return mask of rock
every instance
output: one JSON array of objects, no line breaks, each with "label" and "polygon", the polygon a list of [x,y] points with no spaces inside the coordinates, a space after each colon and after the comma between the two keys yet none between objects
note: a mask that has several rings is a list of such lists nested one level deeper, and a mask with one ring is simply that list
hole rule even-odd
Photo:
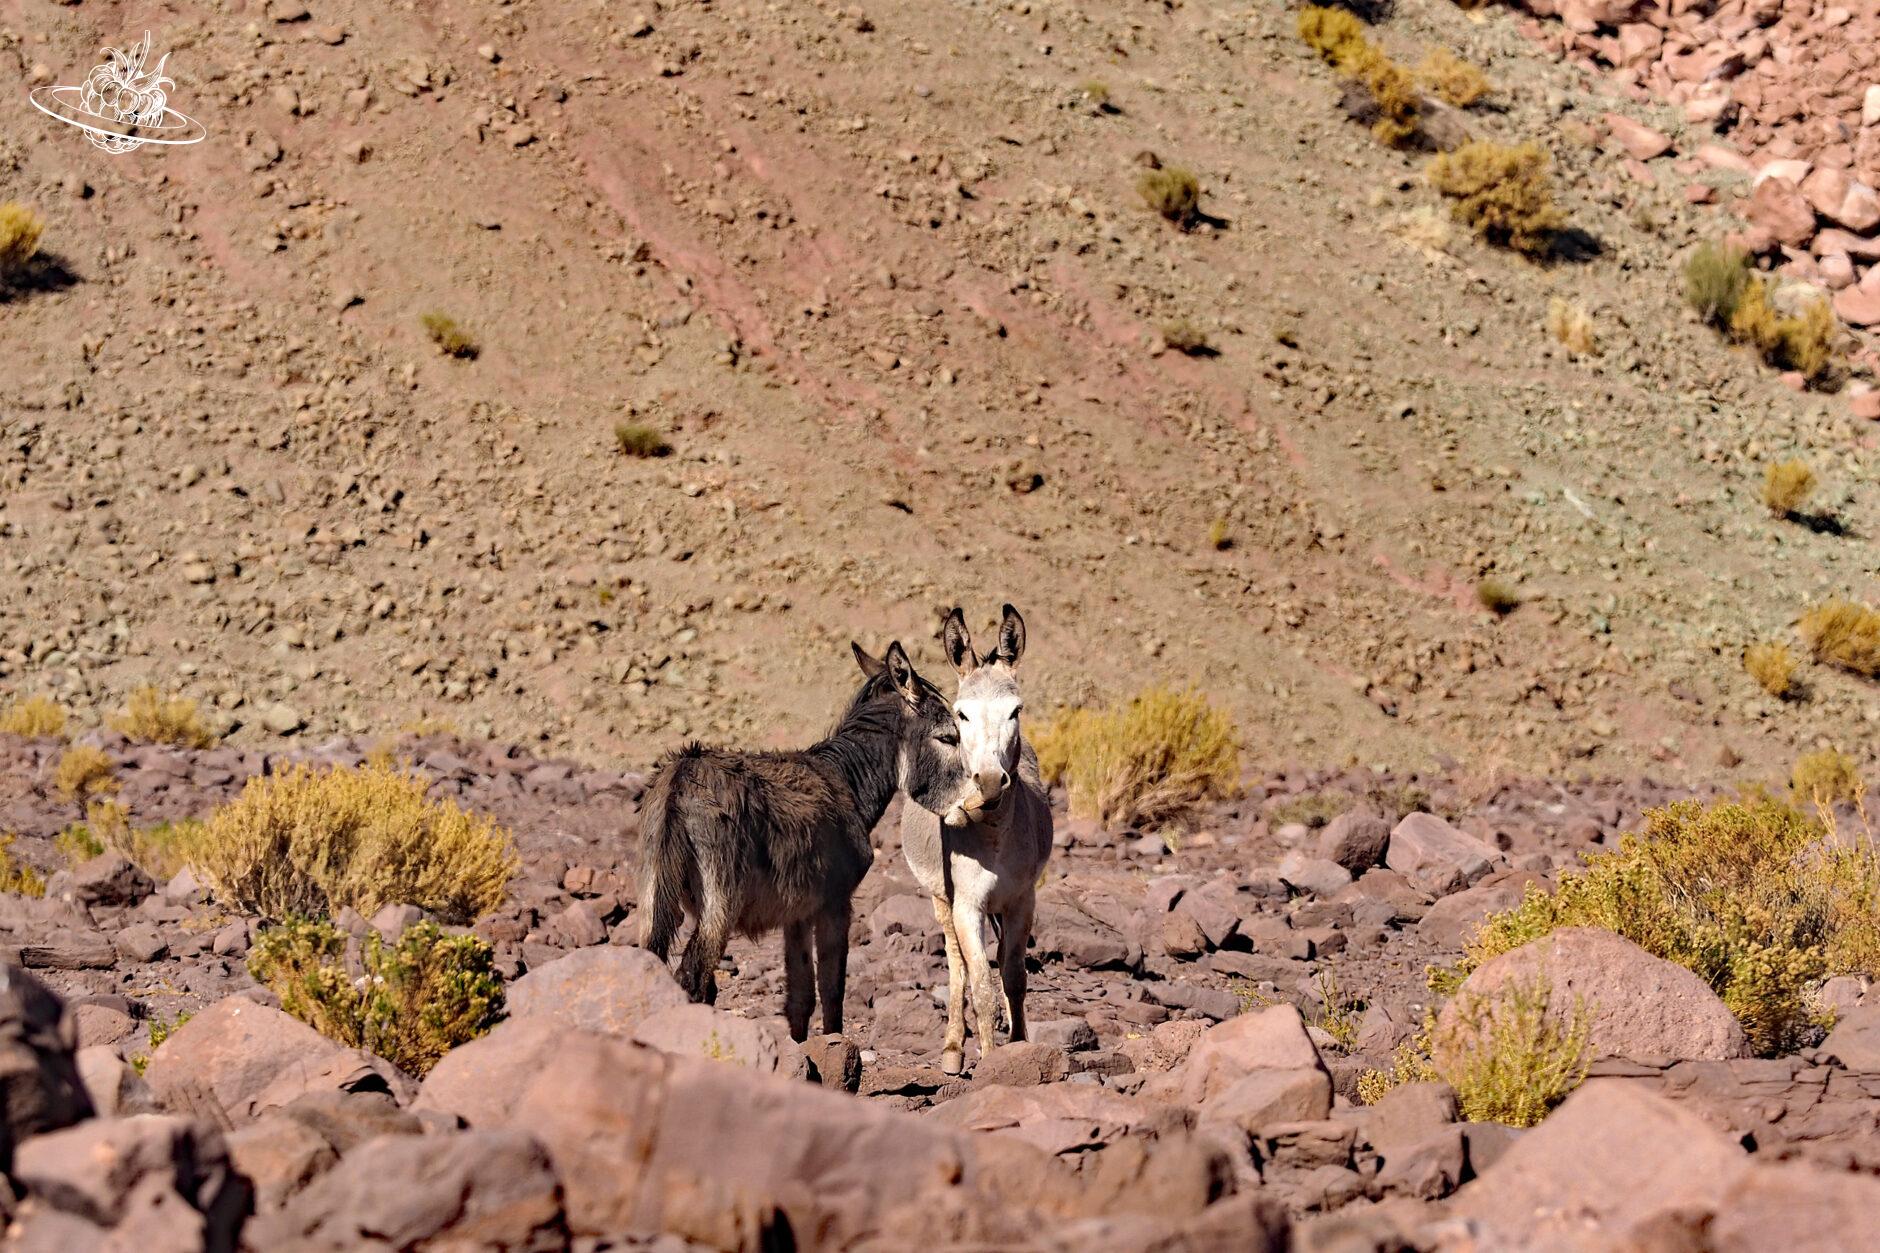
[{"label": "rock", "polygon": [[1321,832],[1318,842],[1319,856],[1338,864],[1355,876],[1382,862],[1390,837],[1391,827],[1384,817],[1366,810],[1350,810],[1334,818]]},{"label": "rock", "polygon": [[31,975],[13,966],[0,966],[0,1118],[0,1169],[7,1169],[18,1145],[27,1138],[63,1128],[93,1115],[93,1108],[75,1061],[76,1027],[59,998]]},{"label": "rock", "polygon": [[424,911],[416,906],[408,904],[386,904],[379,909],[368,922],[368,926],[384,943],[395,945],[409,928],[423,921],[425,917]]},{"label": "rock", "polygon": [[129,1037],[135,1030],[135,1021],[127,1014],[111,1006],[92,1004],[79,1004],[70,1010],[75,1026],[77,1046],[82,1050],[89,1046],[114,1044]]},{"label": "rock", "polygon": [[1853,232],[1864,234],[1880,224],[1880,198],[1872,187],[1851,177],[1845,170],[1823,167],[1813,171],[1802,182],[1800,190],[1811,207],[1825,220]]},{"label": "rock", "polygon": [[1036,1041],[1026,1041],[995,1046],[979,1059],[973,1071],[973,1081],[976,1085],[997,1084],[1025,1087],[1057,1082],[1067,1077],[1071,1070],[1068,1054],[1057,1046]]},{"label": "rock", "polygon": [[1644,161],[1661,156],[1670,151],[1673,145],[1669,137],[1650,127],[1623,115],[1609,112],[1603,116],[1613,136],[1629,155],[1637,160]]},{"label": "rock", "polygon": [[634,1041],[669,1053],[744,1066],[763,1074],[782,1073],[785,1077],[801,1080],[808,1078],[808,1059],[785,1032],[766,1022],[750,1019],[701,1004],[686,1003],[650,1013],[636,1024],[630,1036]]},{"label": "rock", "polygon": [[498,1023],[489,1033],[446,1054],[426,1076],[412,1108],[414,1112],[445,1114],[461,1119],[471,1127],[487,1128],[505,1125],[521,1088],[518,1078],[543,1072],[569,1029],[551,1018],[511,1019]]},{"label": "rock", "polygon": [[1019,1138],[1055,1156],[1075,1155],[1112,1144],[1128,1136],[1155,1142],[1187,1133],[1193,1117],[1181,1107],[1119,1093],[1094,1085],[1057,1084],[1024,1088],[995,1085],[984,1086],[934,1108],[925,1119],[964,1131],[1004,1133]]},{"label": "rock", "polygon": [[107,852],[83,863],[72,872],[72,893],[75,900],[86,906],[113,906],[126,907],[136,905],[156,891],[156,885],[150,877],[124,857],[114,852]]},{"label": "rock", "polygon": [[1819,1047],[1819,1054],[1830,1057],[1849,1070],[1880,1074],[1880,1004],[1867,1004],[1848,1010],[1841,1014],[1829,1034]]},{"label": "rock", "polygon": [[1345,867],[1329,859],[1308,857],[1296,852],[1286,855],[1279,864],[1278,871],[1280,878],[1295,890],[1322,897],[1334,895],[1352,882],[1352,875]]},{"label": "rock", "polygon": [[1866,327],[1880,324],[1880,290],[1870,291],[1861,286],[1850,286],[1835,293],[1832,306],[1837,317],[1851,325],[1858,327]]},{"label": "rock", "polygon": [[1592,1225],[1609,1247],[1623,1243],[1630,1232],[1666,1215],[1709,1214],[1737,1187],[1749,1164],[1744,1151],[1687,1109],[1624,1082],[1593,1080],[1582,1086],[1537,1127],[1527,1132],[1485,1173],[1462,1189],[1451,1203],[1453,1215],[1480,1223],[1480,1247],[1577,1247],[1568,1242]]},{"label": "rock", "polygon": [[213,1125],[233,1127],[314,1091],[380,1091],[403,1097],[411,1091],[411,1080],[382,1059],[339,1045],[285,1013],[237,996],[213,1004],[176,1029],[152,1055],[144,1076],[164,1108],[206,1119]]},{"label": "rock", "polygon": [[1384,1193],[1433,1200],[1452,1193],[1463,1180],[1468,1159],[1464,1129],[1457,1124],[1433,1129],[1421,1137],[1393,1144],[1389,1152],[1382,1154],[1382,1162],[1375,1185]]},{"label": "rock", "polygon": [[628,1037],[640,1021],[660,1010],[691,1003],[665,966],[647,950],[633,947],[589,947],[534,969],[508,986],[506,1000],[511,1019],[547,1018],[564,1026]]},{"label": "rock", "polygon": [[814,1078],[824,1086],[853,1093],[859,1089],[862,1072],[861,1051],[857,1045],[842,1035],[832,1034],[810,1037],[800,1046],[812,1070]]},{"label": "rock", "polygon": [[1446,1126],[1455,1124],[1458,1114],[1457,1095],[1448,1084],[1440,1082],[1412,1082],[1394,1086],[1376,1103],[1365,1110],[1364,1129],[1369,1142],[1383,1154],[1395,1146],[1417,1142]]},{"label": "rock", "polygon": [[251,1247],[346,1251],[370,1248],[399,1250],[421,1248],[546,1250],[566,1248],[568,1239],[556,1175],[541,1144],[521,1131],[462,1131],[439,1137],[387,1137],[361,1145],[304,1190],[279,1213],[255,1219],[245,1240]]},{"label": "rock", "polygon": [[1767,231],[1778,242],[1794,247],[1806,245],[1816,231],[1815,212],[1794,182],[1782,177],[1767,177],[1757,184],[1745,208],[1744,215],[1750,223]]},{"label": "rock", "polygon": [[1279,1124],[1312,1122],[1328,1118],[1332,1102],[1332,1083],[1328,1073],[1317,1067],[1285,1069],[1266,1069],[1251,1071],[1199,1105],[1203,1120],[1229,1122],[1251,1135],[1258,1135]]},{"label": "rock", "polygon": [[1442,897],[1431,905],[1424,914],[1418,928],[1419,934],[1430,942],[1445,948],[1460,948],[1488,915],[1510,909],[1519,904],[1529,883],[1538,882],[1539,876],[1526,872],[1510,870],[1491,874],[1468,889]]},{"label": "rock", "polygon": [[1030,1023],[1029,1028],[1030,1039],[1042,1043],[1053,1044],[1071,1053],[1093,1050],[1098,1047],[1099,1041],[1095,1031],[1086,1020],[1079,1018],[1064,1018]]},{"label": "rock", "polygon": [[1392,830],[1385,859],[1388,868],[1442,891],[1456,890],[1473,884],[1485,876],[1499,857],[1498,849],[1462,832],[1434,814],[1416,812],[1405,816]]},{"label": "rock", "polygon": [[1563,928],[1483,964],[1465,980],[1458,994],[1439,1012],[1436,1038],[1443,1047],[1467,1047],[1463,1021],[1468,997],[1491,997],[1512,985],[1546,984],[1550,992],[1550,1014],[1565,1014],[1576,999],[1583,1001],[1589,1018],[1590,1047],[1595,1057],[1724,1059],[1748,1056],[1748,1045],[1741,1025],[1704,982],[1685,968],[1655,957],[1624,938],[1599,928]]},{"label": "rock", "polygon": [[390,1095],[379,1092],[356,1092],[323,1090],[310,1092],[281,1107],[281,1113],[300,1122],[319,1135],[342,1154],[363,1143],[387,1135],[417,1135],[424,1131],[426,1123],[414,1113],[401,1109]]},{"label": "rock", "polygon": [[261,714],[261,723],[266,730],[277,735],[290,735],[302,729],[307,724],[304,715],[293,707],[283,703],[276,703],[267,707]]},{"label": "rock", "polygon": [[81,1080],[99,1117],[157,1112],[155,1098],[142,1076],[109,1045],[98,1045],[79,1049],[76,1056],[76,1064]]},{"label": "rock", "polygon": [[36,1202],[103,1227],[117,1226],[136,1202],[153,1191],[171,1194],[202,1213],[204,1247],[230,1250],[250,1200],[246,1181],[230,1169],[220,1134],[177,1117],[147,1114],[111,1119],[95,1119],[26,1140],[16,1151],[12,1174]]},{"label": "rock", "polygon": [[553,942],[565,948],[576,949],[605,943],[608,937],[606,926],[590,901],[577,900],[546,921],[545,928]]},{"label": "rock", "polygon": [[1880,1214],[1880,1179],[1841,1171],[1826,1171],[1798,1164],[1758,1165],[1742,1174],[1725,1196],[1708,1230],[1709,1248],[1718,1253],[1756,1253],[1776,1249],[1807,1250],[1811,1253],[1865,1253],[1873,1247],[1875,1217]]},{"label": "rock", "polygon": [[1199,1106],[1255,1070],[1324,1069],[1318,1051],[1311,1041],[1298,1010],[1290,1005],[1278,1005],[1240,1016],[1209,1029],[1196,1041],[1183,1066],[1178,1090],[1184,1103]]},{"label": "rock", "polygon": [[149,924],[136,924],[119,931],[111,941],[116,952],[125,960],[139,964],[149,963],[163,956],[168,950],[168,942]]},{"label": "rock", "polygon": [[228,1134],[226,1142],[231,1164],[253,1184],[256,1212],[266,1214],[275,1211],[340,1160],[333,1146],[305,1123],[280,1113],[272,1113]]}]

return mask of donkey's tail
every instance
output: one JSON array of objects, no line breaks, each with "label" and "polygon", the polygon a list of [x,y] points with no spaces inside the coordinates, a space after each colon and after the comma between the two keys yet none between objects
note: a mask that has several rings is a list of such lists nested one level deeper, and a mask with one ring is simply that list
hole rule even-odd
[{"label": "donkey's tail", "polygon": [[690,849],[676,811],[675,796],[678,790],[675,784],[691,754],[689,748],[666,758],[659,766],[642,802],[641,881],[641,903],[647,914],[642,945],[664,962],[683,919],[684,888],[689,874]]}]

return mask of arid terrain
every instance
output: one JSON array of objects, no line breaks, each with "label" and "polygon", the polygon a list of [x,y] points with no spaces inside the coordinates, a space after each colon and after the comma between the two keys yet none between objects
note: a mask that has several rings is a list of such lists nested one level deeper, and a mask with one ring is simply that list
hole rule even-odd
[{"label": "arid terrain", "polygon": [[[1430,134],[1542,145],[1566,228],[1539,259],[1477,238],[1429,182],[1429,150],[1380,143],[1343,73],[1300,39],[1298,5],[953,0],[940,4],[0,0],[0,197],[44,218],[37,257],[0,286],[0,712],[42,697],[70,712],[60,734],[0,734],[0,1089],[3,1240],[19,1249],[1096,1248],[1159,1250],[1858,1249],[1880,1206],[1880,993],[1828,932],[1769,940],[1779,884],[1669,960],[1623,917],[1562,916],[1530,945],[1486,952],[1478,929],[1687,797],[1724,809],[1787,789],[1798,756],[1842,764],[1796,867],[1872,855],[1877,679],[1811,657],[1801,615],[1830,599],[1880,604],[1880,174],[1880,5],[1596,0],[1360,5],[1366,38],[1405,67],[1446,49],[1486,74],[1489,95],[1467,110],[1422,102]],[[1076,813],[1062,785],[1029,955],[1031,1037],[942,1072],[947,961],[890,809],[855,907],[843,1035],[788,1039],[778,937],[732,944],[714,1007],[694,1006],[641,948],[640,803],[658,755],[693,738],[760,749],[804,745],[827,731],[859,679],[848,645],[904,641],[920,671],[950,691],[939,623],[954,604],[983,633],[1004,601],[1025,612],[1025,729],[1156,686],[1196,692],[1234,720],[1239,782],[1170,827]],[[299,763],[348,770],[386,755],[512,840],[517,863],[492,908],[332,909],[347,970],[435,916],[485,946],[508,1019],[409,1069],[336,1030],[254,966],[286,913],[242,902],[168,839]],[[1487,1116],[1475,1096],[1536,1083],[1443,1058],[1454,1014],[1509,985],[1564,993],[1582,1069],[1529,1118]],[[109,155],[25,102],[148,31],[201,144]],[[1833,362],[1811,386],[1710,327],[1684,297],[1687,259],[1725,238],[1750,249],[1784,312],[1820,297],[1839,315]],[[196,703],[203,745],[108,725],[142,687]],[[1182,167],[1202,192],[1181,223],[1145,205],[1143,173]],[[1774,642],[1801,662],[1781,697],[1745,670],[1745,649]],[[1813,472],[1806,508],[1766,504],[1765,474],[1794,459]],[[109,781],[74,784],[69,759],[89,746]],[[1762,978],[1808,998],[1768,1008]]]}]

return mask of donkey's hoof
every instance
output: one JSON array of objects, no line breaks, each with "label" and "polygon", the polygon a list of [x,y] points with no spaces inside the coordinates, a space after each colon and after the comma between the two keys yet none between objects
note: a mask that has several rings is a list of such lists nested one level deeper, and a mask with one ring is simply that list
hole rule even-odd
[{"label": "donkey's hoof", "polygon": [[964,1058],[963,1051],[948,1050],[943,1052],[940,1065],[943,1073],[953,1077],[961,1074],[964,1068]]}]

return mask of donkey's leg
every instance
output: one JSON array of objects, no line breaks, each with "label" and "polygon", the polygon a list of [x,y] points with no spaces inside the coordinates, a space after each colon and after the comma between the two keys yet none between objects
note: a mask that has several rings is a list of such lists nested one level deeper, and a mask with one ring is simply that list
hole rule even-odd
[{"label": "donkey's leg", "polygon": [[1020,1042],[1026,1038],[1026,1022],[1024,1014],[1027,975],[1026,952],[1035,904],[1034,898],[1028,893],[1024,899],[1008,908],[1001,919],[999,962],[1011,1042]]},{"label": "donkey's leg", "polygon": [[974,1015],[974,1026],[979,1042],[979,1056],[982,1060],[995,1045],[998,1007],[992,976],[984,941],[984,914],[980,904],[967,902],[957,898],[953,901],[953,923],[969,977]]},{"label": "donkey's leg", "polygon": [[947,1015],[941,1066],[943,1073],[956,1076],[964,1069],[964,1061],[966,973],[959,940],[955,930],[951,905],[944,897],[932,897],[933,910],[943,932],[948,976]]},{"label": "donkey's leg", "polygon": [[693,1001],[715,1004],[717,968],[728,942],[732,921],[728,896],[721,885],[708,879],[703,887],[695,931],[685,951],[680,968],[679,981]]},{"label": "donkey's leg", "polygon": [[822,1026],[824,1034],[838,1034],[842,1031],[849,935],[852,913],[849,903],[845,900],[838,905],[827,906],[815,921],[817,949],[816,965],[822,1006]]},{"label": "donkey's leg", "polygon": [[786,979],[785,1015],[792,1039],[800,1043],[807,1038],[808,1026],[815,999],[815,977],[812,965],[812,933],[809,921],[798,921],[786,925],[783,935]]}]

